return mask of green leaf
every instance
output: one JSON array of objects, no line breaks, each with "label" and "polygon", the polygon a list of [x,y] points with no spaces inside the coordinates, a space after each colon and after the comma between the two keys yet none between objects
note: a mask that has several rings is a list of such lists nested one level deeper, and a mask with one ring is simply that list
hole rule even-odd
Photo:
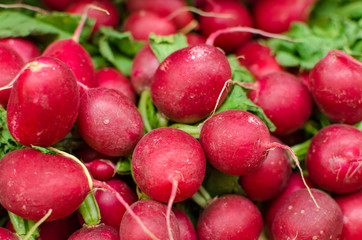
[{"label": "green leaf", "polygon": [[47,154],[51,154],[53,155],[57,154],[57,153],[46,148],[38,146],[34,146],[32,145],[31,147],[38,150],[43,153]]},{"label": "green leaf", "polygon": [[178,34],[165,36],[158,36],[152,33],[151,35],[150,33],[149,40],[150,46],[155,55],[160,62],[161,62],[168,56],[172,53],[180,49],[184,48],[188,46],[186,37],[182,34]]},{"label": "green leaf", "polygon": [[234,81],[249,82],[254,82],[255,80],[254,76],[247,70],[244,66],[240,65],[240,63],[236,56],[237,55],[231,54],[227,56],[232,72],[232,78]]}]

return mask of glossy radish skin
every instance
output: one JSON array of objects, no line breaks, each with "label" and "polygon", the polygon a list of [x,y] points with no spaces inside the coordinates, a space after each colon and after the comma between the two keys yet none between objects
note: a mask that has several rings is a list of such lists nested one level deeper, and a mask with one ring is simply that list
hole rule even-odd
[{"label": "glossy radish skin", "polygon": [[72,71],[77,81],[89,87],[95,87],[95,72],[92,60],[88,52],[78,43],[72,39],[66,39],[60,40],[54,42],[47,47],[44,51],[42,55],[44,56],[57,58],[65,63]]},{"label": "glossy radish skin", "polygon": [[343,223],[343,218],[341,210],[335,200],[323,191],[316,189],[311,189],[314,196],[320,208],[317,208],[306,189],[301,189],[291,194],[282,204],[276,214],[272,227],[273,239],[319,239],[323,240],[332,239],[341,239]]},{"label": "glossy radish skin", "polygon": [[306,166],[310,177],[313,182],[320,187],[332,192],[341,193],[347,193],[362,189],[362,170],[361,166],[362,152],[362,132],[358,129],[350,125],[342,124],[332,124],[320,130],[312,139],[306,158]]},{"label": "glossy radish skin", "polygon": [[132,13],[124,22],[124,31],[128,31],[131,32],[134,39],[142,41],[147,41],[150,34],[153,33],[157,35],[170,35],[176,33],[176,28],[174,24],[169,20],[155,13],[148,11],[140,10],[142,11]]},{"label": "glossy radish skin", "polygon": [[173,128],[166,127],[155,129],[148,133],[140,140],[135,149],[132,156],[132,168],[135,180],[140,189],[147,195],[156,200],[168,203],[171,193],[173,179],[178,182],[177,191],[175,202],[183,201],[195,194],[201,185],[206,171],[206,162],[203,150],[199,142],[189,134],[183,131]]},{"label": "glossy radish skin", "polygon": [[179,225],[180,231],[180,240],[197,240],[197,234],[195,229],[191,221],[187,215],[182,211],[176,208],[172,208],[172,210],[176,217]]},{"label": "glossy radish skin", "polygon": [[354,124],[362,121],[362,63],[343,52],[338,50],[331,50],[326,57],[319,61],[310,72],[309,87],[311,93],[315,101],[319,108],[331,121],[339,123]]},{"label": "glossy radish skin", "polygon": [[301,128],[311,115],[312,109],[312,98],[306,86],[295,76],[289,73],[283,72],[275,72],[264,76],[256,82],[256,88],[249,92],[249,98],[255,103],[262,108],[267,117],[273,122],[276,128],[272,135],[281,136],[289,134]]},{"label": "glossy radish skin", "polygon": [[5,228],[1,227],[0,228],[0,239],[5,240],[20,240],[21,238],[16,235]]},{"label": "glossy radish skin", "polygon": [[261,213],[255,205],[248,199],[239,195],[224,195],[220,197],[213,199],[202,212],[197,224],[198,240],[220,240],[224,239],[233,240],[257,240],[262,230],[263,222]]},{"label": "glossy radish skin", "polygon": [[136,103],[136,95],[128,78],[119,71],[117,69],[109,67],[105,67],[105,68],[100,69],[96,72],[95,79],[95,87],[102,87],[109,88],[117,90],[129,98],[132,102]]},{"label": "glossy radish skin", "polygon": [[226,110],[216,114],[207,120],[201,128],[200,137],[200,142],[205,152],[208,162],[220,171],[227,174],[239,176],[244,175],[258,168],[263,162],[267,154],[268,144],[270,144],[270,137],[269,130],[261,120],[254,115],[248,112],[240,110]]},{"label": "glossy radish skin", "polygon": [[340,239],[346,240],[350,240],[359,239],[360,236],[362,236],[362,217],[361,219],[362,213],[362,191],[361,190],[348,194],[335,196],[334,198],[338,204],[342,211],[343,215],[343,225],[342,238]]},{"label": "glossy radish skin", "polygon": [[[126,210],[116,197],[113,194],[106,190],[100,189],[96,189],[94,193],[96,200],[100,210],[101,218],[101,222],[107,225],[113,226],[119,228],[122,218]],[[126,183],[121,180],[114,178],[106,182],[109,186],[113,187],[124,199],[129,205],[137,201],[137,197],[135,193]]]},{"label": "glossy radish skin", "polygon": [[19,149],[6,154],[0,161],[0,204],[8,210],[21,217],[35,221],[39,221],[52,208],[52,213],[45,221],[52,221],[61,219],[73,213],[83,201],[90,190],[90,187],[86,176],[81,166],[71,159],[58,155],[45,154],[35,149]]},{"label": "glossy radish skin", "polygon": [[101,224],[97,225],[86,225],[82,228],[72,234],[68,239],[69,240],[86,240],[84,239],[91,240],[119,240],[119,232],[117,228],[112,226],[104,225]]},{"label": "glossy radish skin", "polygon": [[0,43],[6,45],[11,48],[19,54],[22,58],[25,63],[26,63],[35,58],[39,56],[40,56],[41,53],[38,47],[32,42],[26,39],[22,38],[6,38],[4,39],[0,39]]},{"label": "glossy radish skin", "polygon": [[[255,170],[247,174],[240,177],[239,182],[243,189],[246,193],[249,198],[254,201],[264,201],[269,200],[277,196],[284,190],[287,185],[290,176],[292,172],[290,159],[286,151],[282,149],[276,149],[270,150],[266,158],[261,166]],[[271,139],[272,142],[280,142],[280,140],[272,136]]]},{"label": "glossy radish skin", "polygon": [[237,48],[236,54],[239,58],[238,59],[240,63],[244,66],[258,79],[265,75],[270,73],[282,71],[282,68],[276,60],[276,59],[271,53],[271,49],[267,46],[261,44],[256,41],[249,41],[244,44],[238,49]]},{"label": "glossy radish skin", "polygon": [[[24,62],[20,55],[14,50],[10,48],[10,47],[3,44],[0,44],[0,87],[3,87],[8,85],[16,76],[24,65]],[[9,89],[1,90],[0,93],[0,106],[4,107],[4,109],[7,105],[10,94],[11,88]]]},{"label": "glossy radish skin", "polygon": [[77,123],[78,131],[87,144],[97,151],[108,156],[126,156],[132,153],[133,149],[144,133],[144,127],[141,115],[134,103],[122,94],[114,89],[100,88],[89,89],[81,98],[80,109]]},{"label": "glossy radish skin", "polygon": [[[247,9],[244,5],[237,1],[228,0],[226,1],[210,1],[203,9],[203,11],[217,14],[230,15],[225,17],[218,17],[200,16],[200,28],[203,35],[207,37],[212,33],[218,30],[227,28],[240,26],[247,27],[252,27],[253,24],[251,15]],[[244,43],[251,38],[251,33],[244,33],[238,32],[236,33],[231,33],[223,34],[217,37],[215,42],[215,46],[219,47],[228,53],[233,52]]]},{"label": "glossy radish skin", "polygon": [[[145,200],[140,200],[132,204],[131,207],[134,212],[141,220],[148,229],[159,239],[169,239],[169,236],[165,217],[166,213],[167,206],[164,204],[151,199],[143,199]],[[130,239],[135,240],[151,240],[150,236],[146,234],[140,226],[130,214],[126,212],[123,217],[120,227],[120,240],[126,240]],[[171,221],[171,229],[172,235],[174,240],[180,240],[180,231],[176,216],[171,211],[170,223]]]},{"label": "glossy radish skin", "polygon": [[105,159],[96,159],[92,161],[84,163],[85,167],[86,166],[93,178],[102,181],[110,180],[116,173],[116,166],[112,161]]},{"label": "glossy radish skin", "polygon": [[218,97],[222,94],[219,103],[220,105],[227,96],[227,88],[222,91],[227,80],[231,79],[231,69],[225,54],[215,47],[204,44],[200,44],[184,48],[174,52],[165,59],[157,69],[151,84],[151,97],[158,110],[167,117],[174,121],[184,123],[195,123],[207,117],[216,108]]},{"label": "glossy radish skin", "polygon": [[135,91],[139,94],[143,91],[150,90],[151,83],[153,76],[157,69],[160,63],[156,57],[151,49],[149,44],[145,44],[136,55],[133,60],[130,76],[131,83]]},{"label": "glossy radish skin", "polygon": [[37,146],[49,146],[55,144],[66,136],[73,126],[77,118],[79,109],[79,90],[74,76],[69,68],[62,61],[49,57],[38,57],[24,67],[19,74],[10,94],[7,111],[7,122],[9,130],[14,139],[23,145],[28,146],[34,145]]}]

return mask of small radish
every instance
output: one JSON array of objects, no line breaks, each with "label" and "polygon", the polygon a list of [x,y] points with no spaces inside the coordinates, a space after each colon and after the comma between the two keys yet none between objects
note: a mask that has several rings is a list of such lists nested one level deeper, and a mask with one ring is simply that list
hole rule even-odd
[{"label": "small radish", "polygon": [[162,114],[174,121],[184,123],[195,123],[207,117],[214,109],[217,103],[221,104],[226,97],[227,91],[222,91],[226,83],[231,77],[231,68],[225,54],[215,47],[204,44],[200,44],[184,48],[176,51],[167,57],[160,65],[156,71],[151,86],[151,94],[152,100],[155,105]]},{"label": "small radish", "polygon": [[5,240],[21,240],[21,238],[15,234],[5,228],[1,227],[0,228],[0,239]]},{"label": "small radish", "polygon": [[362,121],[362,63],[343,52],[338,50],[331,50],[326,57],[319,61],[310,72],[309,87],[311,93],[316,103],[320,109],[331,121],[340,123],[353,124]]},{"label": "small radish", "polygon": [[106,159],[96,159],[89,162],[84,163],[84,164],[87,168],[92,176],[94,178],[101,181],[105,181],[111,179],[116,174],[115,167],[116,169],[116,165],[111,161]]},{"label": "small radish", "polygon": [[69,240],[119,240],[119,232],[117,228],[112,226],[104,225],[93,225],[89,226],[85,225],[85,226],[72,234],[68,239]]},{"label": "small radish", "polygon": [[10,94],[7,111],[7,122],[9,130],[14,139],[23,145],[28,146],[34,145],[39,146],[49,146],[56,143],[65,137],[72,128],[77,118],[79,109],[79,90],[74,76],[69,68],[62,61],[49,57],[38,57],[24,66],[18,75]]},{"label": "small radish", "polygon": [[180,240],[197,240],[197,234],[195,228],[192,223],[188,216],[182,211],[176,208],[172,208],[172,210],[176,217],[179,225],[180,231]]},{"label": "small radish", "polygon": [[225,239],[232,240],[257,240],[262,230],[263,224],[262,215],[256,206],[248,199],[239,195],[225,195],[212,200],[202,212],[197,224],[198,240],[221,240]]},{"label": "small radish", "polygon": [[136,95],[128,78],[119,71],[117,69],[109,67],[105,67],[96,71],[95,80],[95,87],[102,87],[109,88],[117,90],[129,98],[132,102],[136,103]]},{"label": "small radish", "polygon": [[141,220],[149,230],[153,233],[151,236],[145,233],[135,221],[128,211],[123,216],[120,226],[120,240],[127,240],[131,239],[135,240],[162,239],[169,239],[169,232],[170,230],[172,239],[176,240],[180,240],[180,231],[176,216],[171,212],[170,217],[170,225],[167,224],[165,216],[167,211],[167,207],[162,203],[149,199],[143,199],[145,200],[140,200],[132,204],[131,207],[135,214],[137,214]]},{"label": "small radish", "polygon": [[33,59],[41,55],[39,48],[32,42],[24,38],[6,38],[4,39],[0,39],[0,43],[8,46],[17,52],[22,58],[25,63],[26,63]]},{"label": "small radish", "polygon": [[77,127],[80,134],[86,143],[98,152],[108,156],[126,156],[132,153],[133,149],[144,133],[144,127],[141,115],[134,103],[121,93],[113,89],[103,88],[90,88],[85,91],[80,101],[80,108],[77,123]]},{"label": "small radish", "polygon": [[337,193],[347,193],[356,191],[362,188],[362,131],[352,126],[344,124],[332,124],[321,129],[312,139],[306,158],[306,167],[308,171],[310,179],[317,185],[329,191]]},{"label": "small radish", "polygon": [[272,227],[272,231],[273,239],[279,240],[280,239],[319,239],[323,240],[334,239],[341,239],[343,223],[343,218],[341,210],[335,200],[323,191],[316,189],[310,189],[321,207],[317,208],[311,199],[307,190],[308,189],[302,189],[292,193],[283,203],[276,214]]}]

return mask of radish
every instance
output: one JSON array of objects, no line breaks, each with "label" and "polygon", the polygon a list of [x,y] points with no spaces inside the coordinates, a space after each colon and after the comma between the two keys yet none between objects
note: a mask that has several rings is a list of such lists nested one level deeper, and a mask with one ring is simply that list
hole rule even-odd
[{"label": "radish", "polygon": [[21,240],[21,238],[15,234],[6,229],[7,228],[0,227],[0,239],[7,240]]},{"label": "radish", "polygon": [[63,1],[55,0],[41,0],[48,8],[59,11],[65,10],[67,6],[69,6],[75,0],[61,0]]},{"label": "radish", "polygon": [[105,159],[96,159],[92,161],[84,163],[84,164],[87,168],[92,176],[94,178],[98,180],[104,181],[109,180],[116,174],[116,166],[112,161]]},{"label": "radish", "polygon": [[78,116],[79,104],[79,90],[74,76],[69,68],[62,61],[49,57],[38,57],[24,66],[18,75],[10,95],[7,111],[7,122],[9,130],[14,139],[23,145],[28,146],[34,145],[39,146],[49,146],[55,144],[66,136],[73,126]]},{"label": "radish", "polygon": [[115,227],[110,226],[106,225],[97,225],[87,226],[87,225],[72,234],[68,239],[69,240],[86,240],[84,239],[91,240],[119,240],[119,232],[117,228]]},{"label": "radish", "polygon": [[220,105],[226,97],[227,91],[222,91],[227,81],[232,77],[229,63],[224,53],[223,53],[215,47],[204,44],[200,44],[184,48],[176,51],[167,57],[160,65],[156,71],[151,86],[151,94],[152,100],[155,105],[162,114],[174,121],[184,123],[195,123],[207,117],[219,103]]},{"label": "radish", "polygon": [[[279,195],[286,187],[290,176],[292,172],[291,165],[288,154],[285,150],[281,149],[273,149],[275,150],[270,150],[266,158],[261,166],[255,170],[247,174],[240,177],[239,182],[243,189],[246,193],[249,198],[254,201],[264,201],[269,200]],[[272,136],[270,142],[277,142],[281,143],[280,140]]]},{"label": "radish", "polygon": [[6,154],[0,161],[0,200],[0,204],[8,210],[19,216],[29,220],[38,221],[51,211],[50,215],[45,221],[52,221],[66,217],[73,213],[83,201],[90,190],[90,185],[82,167],[74,161],[68,158],[58,155],[52,155],[43,153],[35,149],[19,149]]},{"label": "radish", "polygon": [[308,189],[301,189],[291,194],[282,204],[276,214],[272,227],[272,231],[273,239],[319,239],[323,240],[332,239],[341,239],[341,236],[343,224],[343,218],[341,210],[334,199],[324,192],[317,189],[310,189],[321,207],[317,208],[311,199],[307,190]]},{"label": "radish", "polygon": [[321,129],[312,139],[306,158],[306,167],[312,181],[317,185],[329,191],[340,193],[347,193],[356,191],[362,188],[362,132],[358,129],[352,126],[344,124],[333,124]]},{"label": "radish", "polygon": [[362,121],[362,63],[343,52],[338,50],[331,50],[326,57],[319,61],[313,68],[310,73],[309,88],[314,99],[319,108],[331,121],[340,123],[353,124]]},{"label": "radish", "polygon": [[32,42],[24,38],[6,38],[4,39],[0,39],[0,43],[5,45],[11,48],[19,54],[22,58],[25,63],[26,63],[33,59],[41,55],[39,48]]},{"label": "radish", "polygon": [[[151,236],[146,234],[139,226],[135,221],[128,211],[123,216],[120,226],[120,240],[126,240],[131,239],[135,240],[162,239],[169,239],[180,240],[180,232],[177,220],[174,214],[171,211],[170,218],[170,225],[167,224],[165,216],[167,211],[167,207],[163,204],[154,200],[148,199],[144,199],[136,202],[131,205],[132,210],[135,212],[153,234]],[[171,238],[169,238],[169,230],[171,233]]]},{"label": "radish", "polygon": [[[253,27],[252,18],[249,12],[245,6],[237,1],[230,0],[226,1],[209,1],[207,5],[202,9],[206,12],[211,12],[214,14],[221,14],[225,15],[224,17],[216,16],[217,17],[203,16],[200,17],[200,29],[203,35],[207,37],[212,33],[218,30],[227,28],[232,27],[242,26],[247,27]],[[251,38],[251,34],[243,32],[236,32],[232,33],[228,33],[218,37],[215,42],[215,46],[219,47],[228,53],[233,52],[244,43]]]},{"label": "radish", "polygon": [[213,199],[202,212],[197,224],[198,240],[208,240],[206,239],[219,240],[225,239],[232,240],[257,240],[262,230],[263,224],[262,215],[256,206],[248,199],[239,195],[224,195],[220,197]]},{"label": "radish", "polygon": [[186,34],[186,36],[188,45],[193,45],[204,44],[206,41],[206,37],[205,39],[202,35],[195,33],[190,33]]},{"label": "radish", "polygon": [[87,144],[97,151],[108,156],[126,156],[132,153],[133,149],[144,133],[144,127],[141,115],[134,103],[122,94],[114,89],[100,88],[89,88],[83,95],[80,102],[80,106],[79,115],[77,121],[77,127],[80,134]]},{"label": "radish", "polygon": [[117,69],[109,67],[105,67],[96,71],[95,80],[95,87],[100,87],[111,88],[117,90],[123,94],[127,97],[133,102],[136,103],[136,95],[128,78],[119,71]]},{"label": "radish", "polygon": [[277,136],[287,135],[301,128],[305,122],[309,119],[312,111],[312,98],[306,86],[295,76],[286,72],[274,72],[264,76],[257,81],[253,90],[249,91],[249,98],[256,104],[261,107],[266,115],[273,123],[276,127],[276,130],[272,133]]},{"label": "radish", "polygon": [[88,163],[94,160],[99,159],[110,160],[113,162],[115,162],[119,160],[119,158],[117,157],[110,157],[105,155],[98,152],[92,148],[85,144],[85,145],[79,148],[74,150],[73,154],[83,162],[86,163]]},{"label": "radish", "polygon": [[190,219],[189,218],[183,211],[176,208],[172,208],[172,211],[175,215],[177,219],[178,225],[179,223],[180,235],[180,240],[197,240],[197,234],[195,229]]},{"label": "radish", "polygon": [[359,239],[362,234],[362,218],[361,220],[362,212],[362,191],[361,190],[349,194],[333,196],[342,211],[343,217],[343,225],[342,238],[340,239],[346,240],[350,240]]}]

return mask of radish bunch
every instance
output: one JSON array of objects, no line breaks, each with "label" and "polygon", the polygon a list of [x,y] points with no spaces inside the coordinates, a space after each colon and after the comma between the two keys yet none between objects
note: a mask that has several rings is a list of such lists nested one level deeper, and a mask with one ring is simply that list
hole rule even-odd
[{"label": "radish bunch", "polygon": [[[0,27],[0,155],[0,239],[44,240],[111,239],[193,240],[214,239],[276,240],[289,239],[356,239],[361,235],[362,221],[354,212],[361,212],[362,170],[362,67],[359,37],[340,38],[337,45],[330,44],[326,33],[326,46],[313,48],[308,41],[316,41],[327,27],[319,25],[330,21],[319,11],[328,1],[259,0],[255,1],[218,0],[196,1],[170,0],[105,1],[95,0],[62,1],[43,0],[36,7],[20,4],[1,5],[0,19],[28,22],[26,27],[7,32]],[[358,3],[337,4],[342,10],[332,12],[347,18],[343,24],[353,24],[360,16],[349,10],[358,8]],[[312,55],[314,63],[305,63],[303,57]],[[345,41],[356,41],[342,46],[338,45]],[[21,7],[27,11],[10,10]]]}]

